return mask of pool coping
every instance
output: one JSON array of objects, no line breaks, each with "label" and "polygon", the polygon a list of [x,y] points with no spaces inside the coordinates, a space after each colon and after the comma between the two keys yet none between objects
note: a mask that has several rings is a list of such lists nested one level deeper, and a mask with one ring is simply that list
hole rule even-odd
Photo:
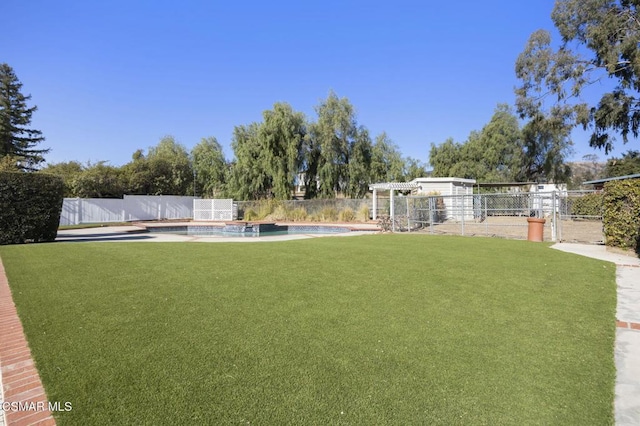
[{"label": "pool coping", "polygon": [[218,227],[222,228],[228,225],[275,225],[280,226],[303,227],[312,226],[332,228],[345,228],[351,231],[381,231],[377,223],[355,223],[333,222],[300,222],[278,221],[208,221],[158,222],[131,222],[131,226],[136,226],[142,230],[150,228],[175,227],[189,226],[196,227]]},{"label": "pool coping", "polygon": [[283,237],[306,235],[322,236],[333,234],[341,234],[355,232],[377,232],[379,228],[368,226],[358,226],[351,223],[323,223],[259,221],[213,221],[209,222],[174,222],[164,223],[160,222],[144,223],[135,223],[134,226],[140,227],[142,232],[153,234],[174,234],[199,237],[238,238]]}]

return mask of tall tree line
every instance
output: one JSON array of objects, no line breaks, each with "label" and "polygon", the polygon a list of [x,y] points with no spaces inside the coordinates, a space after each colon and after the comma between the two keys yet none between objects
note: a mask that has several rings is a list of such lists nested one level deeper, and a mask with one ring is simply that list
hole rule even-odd
[{"label": "tall tree line", "polygon": [[554,132],[534,120],[522,126],[509,106],[505,104],[499,104],[489,122],[479,131],[472,131],[467,140],[461,144],[449,139],[438,145],[432,144],[430,152],[430,163],[433,168],[433,176],[452,176],[475,179],[480,182],[515,182],[548,180],[559,183],[568,182],[572,172],[566,162],[570,147],[570,143],[565,137],[557,138]]},{"label": "tall tree line", "polygon": [[307,120],[303,113],[295,111],[288,103],[276,103],[272,109],[263,112],[263,121],[235,126],[232,139],[233,159],[227,161],[221,146],[215,137],[204,138],[190,152],[172,136],[164,136],[157,145],[145,151],[140,149],[134,152],[130,162],[120,167],[111,166],[104,162],[84,165],[75,161],[48,165],[43,171],[62,175],[65,179],[67,197],[117,197],[126,194],[150,194],[194,195],[209,197],[229,197],[240,200],[259,199],[290,199],[296,195],[295,189],[302,186],[305,198],[364,197],[371,183],[386,181],[400,181],[426,175],[426,166],[416,159],[403,157],[397,145],[384,133],[372,140],[366,127],[358,124],[354,106],[345,98],[340,98],[332,92],[316,108],[317,120],[312,122]]}]

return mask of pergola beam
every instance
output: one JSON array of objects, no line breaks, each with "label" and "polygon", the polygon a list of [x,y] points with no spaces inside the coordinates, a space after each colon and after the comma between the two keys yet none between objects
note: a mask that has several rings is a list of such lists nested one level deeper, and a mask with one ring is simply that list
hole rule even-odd
[{"label": "pergola beam", "polygon": [[392,223],[392,230],[395,231],[394,208],[394,191],[406,191],[420,188],[420,185],[416,183],[406,182],[388,182],[386,183],[378,183],[370,185],[369,189],[373,191],[373,220],[377,220],[377,199],[378,191],[390,191],[390,215]]}]

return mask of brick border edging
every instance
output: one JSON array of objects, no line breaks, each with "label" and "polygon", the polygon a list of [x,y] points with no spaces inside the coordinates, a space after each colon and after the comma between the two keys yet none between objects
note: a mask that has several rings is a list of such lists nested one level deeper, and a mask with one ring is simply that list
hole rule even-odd
[{"label": "brick border edging", "polygon": [[616,320],[616,327],[619,328],[627,329],[636,330],[640,331],[640,323],[624,321]]},{"label": "brick border edging", "polygon": [[[3,402],[8,403],[13,402],[28,403],[39,408],[35,410],[21,411],[11,409],[2,412],[6,425],[28,425],[51,426],[56,424],[52,414],[49,410],[47,397],[31,354],[12,296],[1,258],[0,260],[0,377],[2,384]],[[39,407],[44,407],[41,411]]]}]

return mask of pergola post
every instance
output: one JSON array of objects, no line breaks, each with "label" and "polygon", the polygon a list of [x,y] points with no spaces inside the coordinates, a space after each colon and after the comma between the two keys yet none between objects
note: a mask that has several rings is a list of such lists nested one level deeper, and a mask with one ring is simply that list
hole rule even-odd
[{"label": "pergola post", "polygon": [[390,189],[390,215],[392,226],[392,232],[395,232],[395,217],[394,198],[394,189]]},{"label": "pergola post", "polygon": [[372,217],[374,221],[377,220],[377,190],[375,187],[373,190],[373,208]]},{"label": "pergola post", "polygon": [[377,220],[378,211],[377,196],[379,190],[384,191],[389,191],[390,195],[390,208],[389,217],[391,221],[391,229],[394,233],[396,229],[395,222],[395,203],[394,201],[395,191],[406,191],[420,188],[419,184],[412,182],[404,182],[400,183],[396,182],[390,182],[386,183],[378,183],[370,185],[369,189],[373,191],[373,219]]}]

